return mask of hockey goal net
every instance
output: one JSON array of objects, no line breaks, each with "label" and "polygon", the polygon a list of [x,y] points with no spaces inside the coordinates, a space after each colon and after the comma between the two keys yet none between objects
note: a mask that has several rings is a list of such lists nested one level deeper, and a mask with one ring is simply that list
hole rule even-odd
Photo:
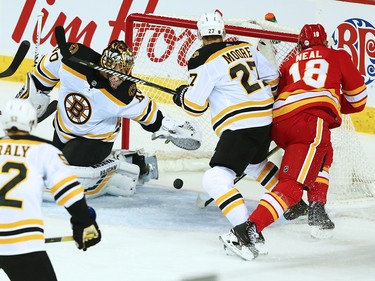
[{"label": "hockey goal net", "polygon": [[[180,84],[187,84],[188,79],[187,68],[187,62],[196,49],[201,48],[201,41],[197,38],[196,19],[167,17],[148,14],[130,14],[126,22],[126,42],[133,50],[136,57],[133,75],[142,79],[175,90]],[[157,102],[163,113],[177,120],[191,120],[197,125],[202,134],[202,145],[197,151],[184,151],[170,144],[166,144],[161,140],[152,141],[149,135],[139,125],[130,120],[130,130],[124,126],[122,138],[122,148],[137,149],[144,148],[147,153],[156,153],[160,169],[189,171],[208,168],[209,161],[218,140],[212,129],[208,110],[202,117],[193,118],[187,114],[173,103],[171,94],[163,92],[152,87],[138,85],[143,91]],[[343,126],[332,131],[333,139],[335,160],[331,170],[331,179],[330,196],[340,199],[372,198],[374,194],[374,175],[356,133],[350,117],[344,116]],[[226,19],[226,41],[241,40],[246,41],[259,46],[260,51],[277,66],[289,55],[296,51],[297,29],[262,20],[236,19]]]}]

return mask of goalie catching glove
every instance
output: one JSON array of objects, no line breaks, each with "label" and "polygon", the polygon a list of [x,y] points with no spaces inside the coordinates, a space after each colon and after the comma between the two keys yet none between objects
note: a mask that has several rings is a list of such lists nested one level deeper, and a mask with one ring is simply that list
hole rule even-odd
[{"label": "goalie catching glove", "polygon": [[33,79],[33,75],[29,72],[28,71],[26,82],[23,87],[16,96],[16,98],[24,99],[28,99],[30,101],[37,111],[37,118],[41,117],[46,110],[50,102],[50,98],[49,96],[50,90],[43,91],[38,89],[37,88]]},{"label": "goalie catching glove", "polygon": [[188,121],[186,121],[183,123],[178,123],[172,119],[165,116],[162,121],[162,125],[159,130],[152,134],[152,140],[158,139],[158,138],[162,139],[166,139],[166,143],[172,142],[176,146],[186,150],[195,150],[199,148],[201,144],[201,139],[200,135],[197,130],[195,125]]}]

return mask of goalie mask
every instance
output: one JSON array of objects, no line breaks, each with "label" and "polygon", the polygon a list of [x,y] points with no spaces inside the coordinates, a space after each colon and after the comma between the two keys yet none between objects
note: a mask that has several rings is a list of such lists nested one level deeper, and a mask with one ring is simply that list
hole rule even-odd
[{"label": "goalie mask", "polygon": [[[101,66],[124,74],[129,75],[131,72],[134,65],[134,56],[132,51],[123,41],[113,40],[109,45],[103,52],[100,61]],[[112,75],[106,73],[102,73],[109,81],[112,88],[116,89],[125,79]]]},{"label": "goalie mask", "polygon": [[225,25],[220,11],[217,10],[213,13],[203,13],[198,20],[197,24],[198,30],[198,38],[201,39],[205,36],[221,36],[224,40],[225,34]]},{"label": "goalie mask", "polygon": [[305,25],[304,25],[300,32],[298,39],[298,43],[300,50],[303,50],[313,46],[317,46],[319,45],[323,46],[327,46],[327,35],[323,26],[319,24],[307,24]]}]

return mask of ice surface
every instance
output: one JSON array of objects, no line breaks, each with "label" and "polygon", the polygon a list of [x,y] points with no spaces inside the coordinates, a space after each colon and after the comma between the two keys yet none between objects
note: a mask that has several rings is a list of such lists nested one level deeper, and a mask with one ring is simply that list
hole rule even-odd
[{"label": "ice surface", "polygon": [[[47,250],[60,281],[101,281],[105,280],[156,281],[202,280],[206,276],[215,276],[212,280],[222,281],[257,280],[275,280],[280,281],[307,280],[375,280],[375,218],[375,200],[353,204],[327,204],[327,210],[336,225],[333,238],[328,240],[317,240],[310,237],[309,228],[304,220],[290,223],[282,219],[263,231],[269,250],[269,255],[260,257],[248,263],[234,256],[227,256],[217,235],[227,232],[231,226],[213,203],[203,210],[195,207],[195,200],[198,192],[203,192],[201,185],[202,172],[172,173],[164,172],[158,181],[149,182],[146,186],[139,187],[135,196],[127,198],[106,196],[88,202],[96,209],[98,223],[101,229],[103,238],[101,243],[85,252],[77,250],[73,242],[47,244]],[[64,209],[53,203],[44,203],[46,237],[51,237],[71,234],[68,214]],[[253,209],[263,191],[257,184],[250,180],[242,180],[237,186],[247,199],[249,209]],[[9,82],[1,82],[1,109],[7,99],[13,96],[22,85]],[[362,134],[361,139],[370,159],[375,157],[375,136]],[[51,139],[50,118],[37,127],[36,134]],[[184,180],[184,187],[179,190],[173,188],[173,181],[176,177]],[[0,280],[8,280],[4,273],[0,270]]]}]

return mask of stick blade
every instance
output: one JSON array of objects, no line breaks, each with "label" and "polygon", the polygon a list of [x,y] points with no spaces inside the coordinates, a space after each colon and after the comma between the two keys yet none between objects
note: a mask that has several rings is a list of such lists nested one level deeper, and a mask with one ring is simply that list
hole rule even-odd
[{"label": "stick blade", "polygon": [[68,48],[66,39],[65,30],[63,26],[57,26],[55,29],[55,35],[56,41],[60,50],[60,51],[64,58],[68,58],[72,56],[71,55]]},{"label": "stick blade", "polygon": [[22,41],[10,65],[5,71],[0,73],[0,78],[8,77],[14,74],[17,70],[24,59],[30,47],[30,42],[26,40],[25,40],[23,41]]},{"label": "stick blade", "polygon": [[47,118],[52,114],[54,113],[57,107],[57,102],[58,104],[57,100],[53,100],[48,106],[46,110],[43,114],[43,115],[38,118],[38,123],[42,122],[43,121]]}]

